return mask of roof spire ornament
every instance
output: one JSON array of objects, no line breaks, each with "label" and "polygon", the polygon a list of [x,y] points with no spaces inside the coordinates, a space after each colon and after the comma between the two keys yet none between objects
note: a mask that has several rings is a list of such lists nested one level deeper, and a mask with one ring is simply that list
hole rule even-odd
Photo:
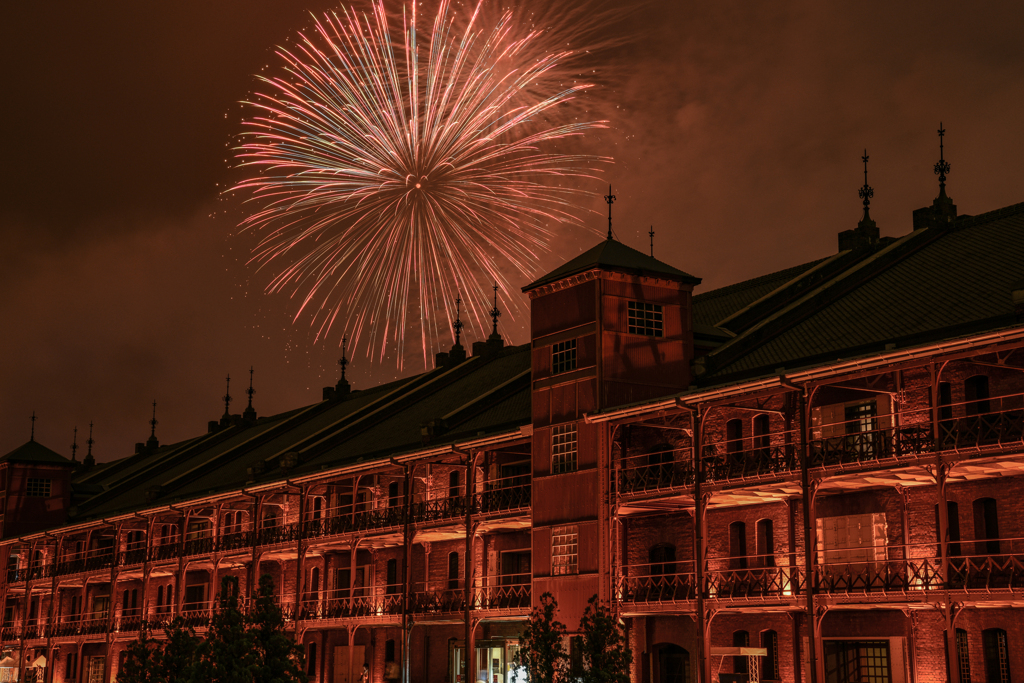
[{"label": "roof spire ornament", "polygon": [[89,437],[86,442],[88,447],[87,454],[83,461],[83,465],[88,468],[93,466],[95,463],[95,459],[92,453],[92,447],[95,442],[93,438],[93,422],[90,420],[89,431]]},{"label": "roof spire ornament", "polygon": [[497,337],[498,335],[497,327],[498,323],[498,318],[500,317],[501,313],[498,307],[497,297],[498,287],[497,283],[493,284],[494,296],[494,300],[493,307],[490,312],[493,324],[492,333],[491,337]]},{"label": "roof spire ornament", "polygon": [[36,417],[35,411],[33,411],[31,417],[31,424],[30,441],[34,441],[34,433],[35,423],[37,418]]},{"label": "roof spire ornament", "polygon": [[351,387],[346,377],[346,369],[349,362],[347,358],[347,333],[342,340],[342,354],[338,362],[341,369],[341,376],[335,388],[338,395],[344,395],[350,393]]},{"label": "roof spire ornament", "polygon": [[156,409],[157,403],[155,399],[152,404],[152,417],[149,423],[151,426],[151,434],[145,445],[152,450],[159,446],[159,442],[155,434],[155,428],[158,423],[156,416]]},{"label": "roof spire ornament", "polygon": [[617,197],[613,194],[611,185],[609,185],[609,193],[604,198],[609,207],[608,214],[608,227],[607,240],[613,240],[612,229],[612,204],[616,201]]},{"label": "roof spire ornament", "polygon": [[653,229],[653,225],[652,225],[649,232],[650,242],[650,254],[653,259],[653,255],[654,256],[653,252],[654,246],[654,235],[655,233]]},{"label": "roof spire ornament", "polygon": [[253,407],[252,401],[255,391],[253,387],[253,377],[254,369],[252,365],[250,368],[250,380],[249,387],[246,391],[248,398],[248,403],[247,407],[243,412],[243,419],[252,422],[256,420],[256,412]]},{"label": "roof spire ornament", "polygon": [[457,310],[455,319],[452,324],[453,329],[455,333],[455,346],[460,346],[461,331],[465,325],[461,321],[460,317],[461,313],[461,296],[457,296],[456,303]]},{"label": "roof spire ornament", "polygon": [[860,225],[866,225],[873,222],[870,220],[869,209],[870,201],[874,194],[873,189],[868,183],[868,165],[869,157],[865,148],[862,160],[864,167],[864,184],[859,191],[859,195],[863,202],[864,215]]},{"label": "roof spire ornament", "polygon": [[948,199],[945,190],[946,175],[950,172],[950,164],[944,160],[944,140],[945,130],[940,120],[940,127],[938,130],[938,134],[940,142],[940,160],[934,165],[934,173],[939,176],[939,185],[940,187],[939,200],[943,200]]},{"label": "roof spire ornament", "polygon": [[222,417],[222,421],[230,421],[230,403],[232,399],[230,395],[230,375],[228,374],[226,378],[226,392],[223,398],[225,405],[225,412]]},{"label": "roof spire ornament", "polygon": [[78,447],[77,444],[77,426],[75,426],[73,430],[73,442],[71,446],[72,454],[71,462],[77,463],[76,455]]}]

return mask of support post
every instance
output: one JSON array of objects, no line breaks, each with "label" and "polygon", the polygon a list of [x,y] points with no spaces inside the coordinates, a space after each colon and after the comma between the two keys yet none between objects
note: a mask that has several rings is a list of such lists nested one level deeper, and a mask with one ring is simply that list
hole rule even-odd
[{"label": "support post", "polygon": [[410,683],[410,652],[412,623],[410,612],[412,593],[411,577],[413,532],[411,524],[412,520],[412,507],[413,467],[406,463],[404,467],[404,520],[403,537],[404,543],[403,576],[402,629],[402,683]]},{"label": "support post", "polygon": [[816,535],[816,522],[813,511],[814,497],[809,471],[810,452],[809,447],[809,438],[810,418],[807,391],[805,386],[799,394],[801,422],[800,428],[801,442],[801,485],[804,529],[805,591],[805,611],[807,616],[809,679],[809,683],[824,683],[822,662],[819,658],[819,649],[817,621],[814,598],[816,581],[815,563]]},{"label": "support post", "polygon": [[476,679],[473,670],[475,655],[475,624],[473,618],[473,603],[474,599],[472,587],[474,570],[473,563],[473,547],[475,531],[472,515],[474,503],[476,456],[467,453],[466,459],[467,471],[465,479],[466,483],[466,506],[465,525],[466,529],[465,548],[464,614],[465,628],[464,676],[463,683],[468,683]]},{"label": "support post", "polygon": [[711,665],[709,636],[709,625],[705,611],[705,582],[704,573],[706,554],[706,501],[702,486],[704,478],[704,469],[701,451],[703,414],[699,405],[691,410],[692,439],[691,443],[694,473],[694,559],[696,594],[697,624],[699,636],[697,645],[698,683],[711,683]]}]

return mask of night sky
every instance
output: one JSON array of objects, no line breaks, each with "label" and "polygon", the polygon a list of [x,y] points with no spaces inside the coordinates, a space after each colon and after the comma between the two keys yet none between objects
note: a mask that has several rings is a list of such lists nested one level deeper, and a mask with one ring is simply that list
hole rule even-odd
[{"label": "night sky", "polygon": [[[274,61],[272,49],[309,24],[309,14],[336,6],[320,0],[181,0],[171,3],[105,1],[97,3],[6,3],[0,17],[3,152],[0,221],[0,454],[28,440],[32,410],[37,412],[36,439],[67,456],[76,424],[81,445],[92,419],[99,461],[123,456],[148,436],[151,400],[159,401],[157,436],[165,443],[196,435],[223,412],[224,375],[232,374],[233,412],[241,412],[249,365],[256,366],[256,410],[265,415],[319,400],[321,387],[337,381],[337,340],[315,343],[308,322],[291,323],[295,307],[284,297],[263,295],[261,277],[244,264],[250,243],[232,234],[241,209],[217,198],[230,177],[227,146],[238,129],[239,104],[254,88],[253,74]],[[616,234],[629,245],[646,250],[648,227],[654,224],[657,257],[705,279],[701,291],[833,254],[838,231],[854,227],[860,216],[861,154],[868,147],[873,217],[884,235],[902,235],[911,229],[911,212],[936,196],[937,123],[945,123],[948,190],[962,214],[978,213],[1024,201],[1024,54],[1020,40],[1022,3],[885,2],[859,3],[653,0],[608,28],[626,43],[600,57],[617,84],[594,95],[595,107],[613,128],[588,140],[594,151],[616,157],[605,178],[615,185]],[[357,389],[419,370],[376,366],[356,357],[349,373]],[[591,236],[567,236],[568,249],[544,265],[548,269],[594,243]],[[524,322],[503,318],[501,331],[516,344],[526,341]],[[601,212],[605,184],[594,182],[594,210]]]}]

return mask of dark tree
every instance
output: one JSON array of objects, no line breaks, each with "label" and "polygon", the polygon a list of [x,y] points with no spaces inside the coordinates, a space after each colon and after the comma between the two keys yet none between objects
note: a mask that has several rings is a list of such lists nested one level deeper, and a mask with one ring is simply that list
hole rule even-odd
[{"label": "dark tree", "polygon": [[177,618],[165,631],[167,639],[163,647],[162,655],[160,659],[160,683],[193,683],[196,679],[197,664],[200,641],[191,627],[186,626],[182,618]]},{"label": "dark tree", "polygon": [[125,651],[124,663],[118,672],[117,679],[118,683],[163,683],[163,677],[161,661],[162,657],[162,649],[158,641],[150,637],[150,633],[147,625],[142,622],[137,639],[131,643]]},{"label": "dark tree", "polygon": [[632,660],[632,654],[622,629],[614,613],[606,606],[601,604],[595,594],[589,601],[580,623],[582,656],[583,669],[580,673],[581,683],[629,683],[630,678],[629,671]]},{"label": "dark tree", "polygon": [[195,674],[196,681],[215,681],[219,683],[251,683],[255,664],[252,637],[238,603],[238,582],[236,577],[226,576],[222,580],[217,609],[211,620],[209,629],[199,648]]},{"label": "dark tree", "polygon": [[565,651],[564,642],[566,627],[554,618],[558,605],[551,592],[546,592],[540,598],[541,606],[532,610],[529,621],[519,639],[519,649],[515,657],[515,665],[526,670],[527,682],[532,683],[552,683],[567,672],[568,655]]},{"label": "dark tree", "polygon": [[302,668],[302,649],[285,630],[284,620],[282,610],[274,601],[274,585],[272,577],[263,574],[260,578],[258,592],[250,618],[250,635],[254,660],[253,674],[250,680],[254,683],[309,683]]}]

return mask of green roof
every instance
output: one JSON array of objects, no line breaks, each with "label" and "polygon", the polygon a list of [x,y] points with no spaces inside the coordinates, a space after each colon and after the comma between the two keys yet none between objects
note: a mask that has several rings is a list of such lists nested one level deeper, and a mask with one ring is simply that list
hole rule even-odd
[{"label": "green roof", "polygon": [[702,280],[613,239],[606,239],[594,247],[532,283],[524,287],[522,291],[528,291],[545,284],[596,268],[628,272],[640,275],[656,276],[698,285]]},{"label": "green roof", "polygon": [[0,458],[0,462],[43,463],[50,464],[75,465],[71,461],[52,450],[33,440],[31,440]]}]

